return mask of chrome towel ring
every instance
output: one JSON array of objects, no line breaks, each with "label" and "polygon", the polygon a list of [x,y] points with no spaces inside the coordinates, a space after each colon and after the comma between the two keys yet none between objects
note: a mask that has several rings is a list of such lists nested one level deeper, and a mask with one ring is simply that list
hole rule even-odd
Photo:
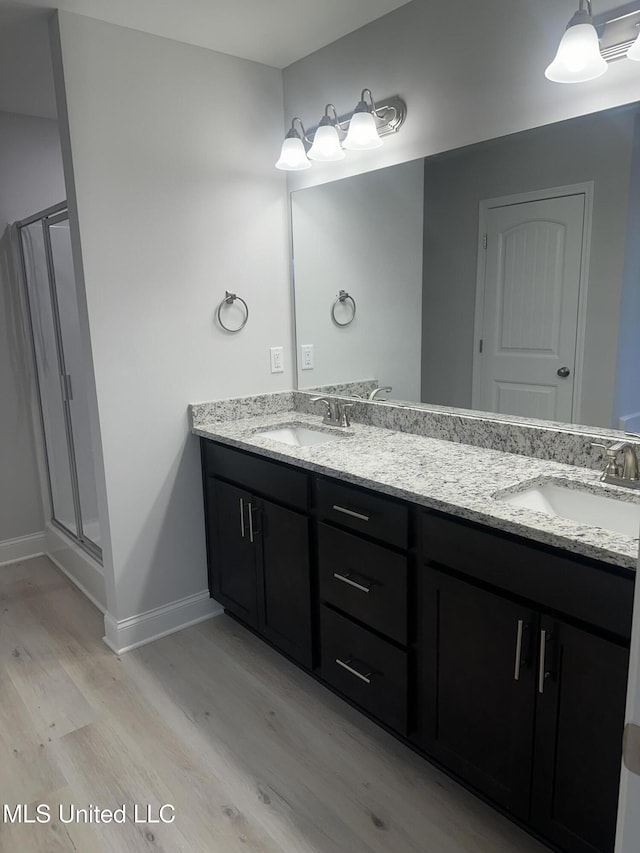
[{"label": "chrome towel ring", "polygon": [[[340,290],[336,299],[331,308],[331,315],[334,323],[341,327],[349,326],[354,320],[356,313],[356,303],[353,297],[349,293],[344,290]],[[352,316],[345,322],[340,322],[336,317],[335,311],[337,306],[340,304],[344,304],[346,301],[350,301],[352,306]]]},{"label": "chrome towel ring", "polygon": [[[248,321],[249,315],[249,310],[246,301],[233,292],[225,291],[225,297],[218,306],[216,314],[219,325],[226,331],[232,333],[236,333],[242,330]],[[236,328],[231,328],[225,325],[221,316],[221,311],[225,305],[231,305],[237,300],[242,303],[245,312],[245,316],[241,324]]]}]

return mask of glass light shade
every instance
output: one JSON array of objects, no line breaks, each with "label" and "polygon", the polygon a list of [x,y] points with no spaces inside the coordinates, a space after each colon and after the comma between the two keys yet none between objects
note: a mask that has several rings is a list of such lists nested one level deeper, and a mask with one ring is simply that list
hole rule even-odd
[{"label": "glass light shade", "polygon": [[640,61],[640,34],[626,54],[627,58],[633,61]]},{"label": "glass light shade", "polygon": [[312,160],[327,162],[340,160],[344,158],[345,154],[341,146],[336,128],[332,124],[321,125],[316,130],[313,143],[308,153],[308,157]]},{"label": "glass light shade", "polygon": [[307,156],[302,140],[298,137],[287,137],[283,142],[279,159],[274,166],[278,169],[289,171],[295,171],[307,169],[312,165]]},{"label": "glass light shade", "polygon": [[591,22],[570,25],[563,35],[555,58],[545,71],[545,76],[555,82],[570,83],[585,82],[596,78],[607,72],[607,65],[600,53],[597,31]]},{"label": "glass light shade", "polygon": [[348,132],[343,144],[344,148],[352,150],[365,150],[374,149],[380,147],[383,143],[382,139],[379,137],[375,119],[372,113],[367,111],[355,112],[350,120]]}]

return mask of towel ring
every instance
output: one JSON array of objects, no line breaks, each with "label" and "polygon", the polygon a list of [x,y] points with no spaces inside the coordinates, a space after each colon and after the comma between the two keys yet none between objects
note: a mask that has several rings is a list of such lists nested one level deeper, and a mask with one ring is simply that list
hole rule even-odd
[{"label": "towel ring", "polygon": [[[218,322],[223,329],[231,333],[236,333],[242,330],[248,321],[249,315],[249,310],[246,301],[233,292],[225,291],[225,297],[218,306],[216,314]],[[237,299],[244,306],[245,316],[240,326],[234,329],[225,325],[221,317],[221,312],[224,305],[232,305]]]},{"label": "towel ring", "polygon": [[[340,290],[338,295],[331,309],[331,315],[334,323],[341,327],[349,326],[354,320],[356,313],[356,303],[353,297],[349,293],[344,290]],[[335,314],[335,310],[338,304],[344,304],[348,299],[352,304],[352,317],[345,322],[338,321]]]}]

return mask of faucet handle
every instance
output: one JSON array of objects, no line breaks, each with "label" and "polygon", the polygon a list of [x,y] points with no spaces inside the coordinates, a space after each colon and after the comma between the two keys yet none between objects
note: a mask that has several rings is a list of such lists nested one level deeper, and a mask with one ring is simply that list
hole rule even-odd
[{"label": "faucet handle", "polygon": [[339,413],[340,425],[344,427],[350,427],[351,425],[349,416],[348,409],[353,408],[354,403],[344,403],[339,405]]},{"label": "faucet handle", "polygon": [[602,477],[603,480],[608,477],[620,477],[620,470],[616,460],[617,456],[618,448],[616,444],[608,445],[601,442],[591,442],[591,446],[600,448],[605,450],[607,459],[607,464],[603,472]]}]

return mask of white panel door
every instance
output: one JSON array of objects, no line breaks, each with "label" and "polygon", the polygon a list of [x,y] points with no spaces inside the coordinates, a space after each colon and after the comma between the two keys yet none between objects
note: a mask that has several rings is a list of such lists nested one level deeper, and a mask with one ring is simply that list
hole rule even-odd
[{"label": "white panel door", "polygon": [[482,342],[473,406],[482,410],[518,416],[565,421],[572,421],[578,313],[582,260],[585,207],[585,195],[572,195],[491,208],[487,215],[486,256]]}]

